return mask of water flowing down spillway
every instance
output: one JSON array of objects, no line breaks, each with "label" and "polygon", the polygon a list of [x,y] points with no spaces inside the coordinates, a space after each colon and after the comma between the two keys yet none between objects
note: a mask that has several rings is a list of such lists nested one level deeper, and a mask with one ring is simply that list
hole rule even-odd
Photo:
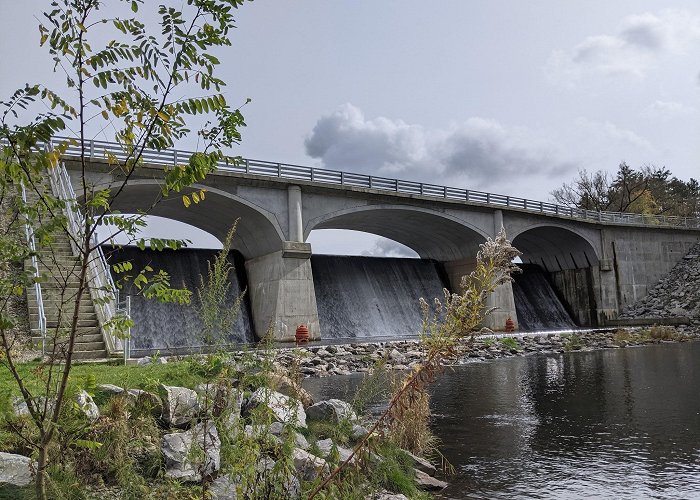
[{"label": "water flowing down spillway", "polygon": [[[193,292],[190,305],[182,305],[162,303],[154,299],[145,299],[131,283],[126,283],[120,294],[131,295],[132,318],[135,323],[131,333],[132,339],[132,352],[142,354],[155,351],[168,352],[197,349],[204,344],[202,333],[202,324],[196,311],[197,295],[196,290],[200,283],[200,275],[206,279],[208,270],[207,261],[213,262],[217,251],[204,249],[189,249],[156,251],[148,250],[142,251],[134,247],[125,247],[121,249],[106,246],[104,249],[110,263],[130,261],[133,265],[132,276],[148,265],[156,271],[163,270],[170,274],[170,286],[178,288],[184,287]],[[239,314],[229,331],[225,333],[222,342],[229,343],[239,343],[250,342],[254,340],[249,301],[246,293],[242,301]],[[231,251],[228,258],[235,267],[229,277],[231,284],[227,296],[226,303],[228,307],[232,307],[236,299],[245,289],[247,285],[243,257],[237,252]],[[124,277],[112,270],[113,277],[116,281]]]},{"label": "water flowing down spillway", "polygon": [[522,273],[514,274],[513,292],[518,320],[518,328],[522,331],[530,331],[552,329],[572,328],[576,326],[546,277],[544,272],[538,265],[521,264]]},{"label": "water flowing down spillway", "polygon": [[402,337],[420,334],[422,316],[419,303],[421,296],[431,303],[433,298],[443,296],[443,288],[447,286],[439,264],[432,261],[416,259],[320,255],[312,255],[311,262],[322,338],[327,339],[366,337]]}]

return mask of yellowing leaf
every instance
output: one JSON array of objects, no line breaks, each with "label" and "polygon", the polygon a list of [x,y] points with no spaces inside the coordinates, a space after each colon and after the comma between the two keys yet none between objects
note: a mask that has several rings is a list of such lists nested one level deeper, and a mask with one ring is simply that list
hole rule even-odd
[{"label": "yellowing leaf", "polygon": [[183,195],[182,197],[183,203],[186,208],[190,206],[191,203],[188,195]]},{"label": "yellowing leaf", "polygon": [[107,111],[106,110],[102,110],[101,114],[104,119],[107,120],[109,116]]}]

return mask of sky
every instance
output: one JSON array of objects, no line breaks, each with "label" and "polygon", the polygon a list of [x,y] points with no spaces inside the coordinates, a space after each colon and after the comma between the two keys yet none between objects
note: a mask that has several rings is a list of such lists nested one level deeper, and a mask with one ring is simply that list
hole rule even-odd
[{"label": "sky", "polygon": [[[512,0],[445,0],[438,2],[367,0],[307,0],[303,2],[259,1],[244,4],[237,14],[237,29],[232,32],[232,46],[219,54],[228,102],[253,101],[244,108],[247,125],[237,154],[247,157],[416,180],[545,200],[553,189],[574,178],[580,169],[615,171],[622,160],[634,167],[647,165],[664,166],[682,180],[700,175],[700,2],[689,0],[646,1],[642,0],[539,0],[531,3]],[[0,95],[6,96],[26,82],[53,81],[48,57],[38,46],[37,15],[48,2],[0,0],[4,28],[0,34]],[[315,252],[409,255],[409,250],[373,236],[318,230],[309,237]]]}]

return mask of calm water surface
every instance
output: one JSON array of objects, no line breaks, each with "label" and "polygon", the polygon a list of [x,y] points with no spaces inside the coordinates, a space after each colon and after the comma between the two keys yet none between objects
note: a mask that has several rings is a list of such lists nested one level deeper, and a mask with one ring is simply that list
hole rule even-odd
[{"label": "calm water surface", "polygon": [[[456,475],[447,479],[452,485],[442,493],[443,498],[700,498],[700,342],[590,352],[543,355],[468,364],[449,370],[433,387],[433,429],[443,442],[441,450],[456,469]],[[318,397],[348,397],[361,378],[351,376],[308,380],[304,384]]]}]

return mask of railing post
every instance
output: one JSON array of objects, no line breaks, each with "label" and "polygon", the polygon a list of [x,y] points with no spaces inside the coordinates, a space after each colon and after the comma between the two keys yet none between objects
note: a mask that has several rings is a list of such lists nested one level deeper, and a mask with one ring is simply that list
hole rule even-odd
[{"label": "railing post", "polygon": [[278,178],[281,177],[281,164],[279,163],[277,163],[277,176]]},{"label": "railing post", "polygon": [[313,168],[310,169],[310,173],[311,181],[314,182],[315,180],[315,174],[314,176],[315,169]]},{"label": "railing post", "polygon": [[395,179],[394,182],[394,189],[396,193],[397,191],[398,193],[399,189],[398,179]]},{"label": "railing post", "polygon": [[94,148],[95,150],[94,140],[90,140],[90,159],[93,160],[94,160],[95,153]]},{"label": "railing post", "polygon": [[447,187],[445,186],[443,186],[443,197],[446,198],[447,198]]},{"label": "railing post", "polygon": [[173,166],[177,167],[176,166],[178,165],[178,154],[177,150],[174,150],[173,153]]},{"label": "railing post", "polygon": [[486,193],[486,204],[490,204],[491,203],[490,196],[491,196],[490,193]]},{"label": "railing post", "polygon": [[470,200],[470,191],[467,189],[465,193],[465,198],[468,203]]},{"label": "railing post", "polygon": [[544,211],[543,206],[543,202],[540,202],[539,205],[539,209],[540,213],[543,213]]},{"label": "railing post", "polygon": [[424,193],[424,187],[423,183],[420,183],[420,195],[423,195]]},{"label": "railing post", "polygon": [[371,176],[369,176],[369,188],[371,189],[373,186],[373,177]]},{"label": "railing post", "polygon": [[249,174],[250,170],[249,164],[249,160],[247,158],[244,160],[245,164],[245,173],[248,174]]},{"label": "railing post", "polygon": [[344,173],[342,170],[340,173],[340,182],[341,186],[345,184]]}]

